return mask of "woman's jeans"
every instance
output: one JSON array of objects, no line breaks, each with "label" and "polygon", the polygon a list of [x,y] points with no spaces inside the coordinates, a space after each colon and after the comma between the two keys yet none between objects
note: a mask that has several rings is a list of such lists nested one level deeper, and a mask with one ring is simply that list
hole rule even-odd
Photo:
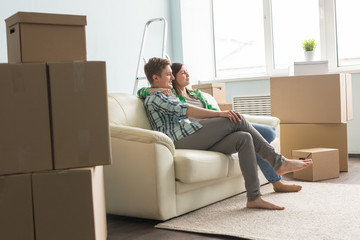
[{"label": "woman's jeans", "polygon": [[[281,176],[278,175],[270,164],[266,161],[261,158],[257,155],[256,156],[258,165],[260,168],[265,177],[270,183],[274,183],[280,180],[281,180]],[[261,124],[251,123],[251,124],[265,139],[268,143],[271,143],[275,138],[276,137],[275,128],[270,126]]]}]

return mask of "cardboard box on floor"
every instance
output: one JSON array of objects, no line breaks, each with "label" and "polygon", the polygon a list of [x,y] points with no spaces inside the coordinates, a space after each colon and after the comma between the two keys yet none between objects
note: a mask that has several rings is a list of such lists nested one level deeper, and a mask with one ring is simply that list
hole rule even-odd
[{"label": "cardboard box on floor", "polygon": [[47,170],[53,169],[52,158],[51,145],[50,126],[46,69],[45,63],[21,63],[19,64],[0,64],[0,131],[0,175],[23,173]]},{"label": "cardboard box on floor", "polygon": [[213,96],[217,102],[219,104],[226,103],[226,96],[225,87],[225,83],[212,83],[210,84],[206,84],[192,85],[193,90],[194,89],[198,89],[203,92],[205,92]]},{"label": "cardboard box on floor", "polygon": [[288,158],[292,158],[292,150],[300,149],[313,148],[333,148],[339,150],[339,161],[340,171],[348,171],[348,156],[347,133],[347,123],[331,124],[284,124],[280,123],[281,154]]},{"label": "cardboard box on floor", "polygon": [[108,115],[106,77],[105,62],[63,62],[59,63],[48,63],[48,70],[51,105],[52,134],[54,154],[54,169],[62,169],[106,165],[111,163],[109,126]]},{"label": "cardboard box on floor", "polygon": [[308,149],[292,150],[292,158],[295,159],[309,159],[309,158],[313,160],[313,164],[306,168],[299,171],[293,173],[294,178],[303,180],[312,181],[317,181],[326,179],[335,178],[339,177],[339,153],[338,149],[322,148],[311,148],[313,149]]},{"label": "cardboard box on floor", "polygon": [[55,14],[36,13],[28,12],[18,12],[5,20],[6,22],[7,40],[8,62],[35,62],[58,61],[63,61],[86,60],[86,45],[85,34],[86,16],[73,15]]},{"label": "cardboard box on floor", "polygon": [[20,240],[24,239],[31,240],[35,239],[34,231],[32,202],[31,183],[31,174],[24,174],[20,175],[0,176],[0,239],[7,239]]},{"label": "cardboard box on floor", "polygon": [[107,232],[105,202],[104,192],[103,171],[103,166],[84,169],[76,169],[38,173],[32,174],[33,200],[36,239],[50,239],[54,240],[75,239],[96,239],[102,240],[107,238]]},{"label": "cardboard box on floor", "polygon": [[271,103],[271,114],[279,118],[282,123],[344,123],[352,119],[352,103],[351,74],[340,73],[340,74],[309,75],[307,76],[293,76],[270,78]]}]

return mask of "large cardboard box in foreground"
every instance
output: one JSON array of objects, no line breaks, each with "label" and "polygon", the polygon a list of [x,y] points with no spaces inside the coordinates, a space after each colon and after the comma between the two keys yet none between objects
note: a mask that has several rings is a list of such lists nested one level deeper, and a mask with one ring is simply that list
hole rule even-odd
[{"label": "large cardboard box in foreground", "polygon": [[35,62],[58,61],[63,61],[86,60],[86,47],[85,34],[86,16],[73,15],[53,14],[25,12],[18,12],[5,20],[6,22],[7,39],[8,61],[12,63],[15,62]]},{"label": "large cardboard box in foreground", "polygon": [[226,96],[225,87],[225,83],[212,83],[210,84],[206,84],[192,85],[193,90],[194,89],[198,89],[211,95],[214,97],[218,104],[226,103]]},{"label": "large cardboard box in foreground", "polygon": [[20,175],[0,176],[0,239],[25,240],[31,240],[35,239],[34,232],[32,200],[31,185],[31,174],[22,174]]},{"label": "large cardboard box in foreground", "polygon": [[280,123],[281,154],[288,158],[292,158],[292,150],[312,148],[333,148],[339,150],[339,161],[340,171],[348,171],[348,156],[347,133],[347,123],[331,124],[284,124]]},{"label": "large cardboard box in foreground", "polygon": [[335,178],[339,177],[339,153],[338,149],[322,148],[311,148],[313,149],[308,149],[292,150],[292,158],[295,159],[309,159],[309,158],[313,160],[313,164],[307,168],[297,171],[293,173],[294,178],[304,180],[313,181],[317,181],[326,179]]},{"label": "large cardboard box in foreground", "polygon": [[46,67],[45,63],[29,63],[23,64],[0,64],[0,164],[0,175],[32,172],[46,170],[50,170],[53,168],[52,161],[48,97],[46,71]]},{"label": "large cardboard box in foreground", "polygon": [[332,74],[299,76],[277,77],[270,79],[271,103],[271,115],[279,118],[282,123],[344,123],[352,119],[352,99],[351,74],[339,73],[341,74]]},{"label": "large cardboard box in foreground", "polygon": [[54,171],[32,174],[33,199],[34,211],[35,231],[37,240],[77,240],[81,239],[88,240],[105,240],[107,236],[106,216],[104,190],[103,173],[103,166],[99,166],[91,168]]},{"label": "large cardboard box in foreground", "polygon": [[107,92],[105,62],[63,62],[61,63],[48,63],[48,70],[50,90],[51,107],[52,134],[54,157],[54,169],[60,169],[84,167],[102,165],[106,165],[111,163],[109,126],[107,100]]}]

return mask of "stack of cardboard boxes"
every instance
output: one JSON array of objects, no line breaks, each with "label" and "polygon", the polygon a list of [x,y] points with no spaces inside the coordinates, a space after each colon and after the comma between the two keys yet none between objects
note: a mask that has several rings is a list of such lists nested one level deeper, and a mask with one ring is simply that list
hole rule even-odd
[{"label": "stack of cardboard boxes", "polygon": [[281,141],[281,153],[288,158],[292,158],[292,150],[315,148],[331,148],[339,150],[339,161],[340,171],[348,171],[347,121],[352,120],[352,107],[351,78],[350,74],[341,73],[337,74],[311,75],[301,76],[274,77],[270,79],[271,103],[271,111],[272,115],[278,117],[281,122],[281,129],[280,133]]},{"label": "stack of cardboard boxes", "polygon": [[86,62],[86,49],[85,34],[86,16],[18,12],[6,20],[7,29],[8,63],[0,64],[0,133],[0,239],[106,239],[107,233],[102,165],[107,165],[111,163],[107,106],[107,94],[105,62]]}]

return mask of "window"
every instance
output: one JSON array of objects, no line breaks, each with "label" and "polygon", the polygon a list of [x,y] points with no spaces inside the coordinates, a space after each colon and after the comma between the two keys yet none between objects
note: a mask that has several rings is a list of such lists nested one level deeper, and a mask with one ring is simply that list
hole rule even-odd
[{"label": "window", "polygon": [[360,16],[358,13],[360,6],[360,2],[357,0],[337,0],[336,3],[336,16],[337,56],[338,66],[345,66],[360,65],[360,33],[357,29],[357,23],[360,23]]},{"label": "window", "polygon": [[313,38],[318,44],[315,53],[316,53],[315,60],[321,59],[320,50],[321,45],[320,42],[319,7],[318,1],[314,0],[272,0],[272,20],[273,40],[274,62],[274,68],[276,69],[287,68],[289,64],[295,61],[304,61],[304,55],[302,47],[302,41]]},{"label": "window", "polygon": [[360,15],[356,13],[360,6],[360,0],[237,0],[181,0],[181,14],[183,45],[183,59],[192,69],[193,80],[207,82],[215,80],[232,79],[236,80],[243,79],[262,79],[269,76],[288,74],[288,68],[294,61],[305,61],[302,42],[307,39],[314,38],[317,43],[314,60],[328,60],[330,72],[360,70],[360,32],[355,28],[360,20]]},{"label": "window", "polygon": [[250,1],[244,0],[213,0],[213,14],[214,34],[216,77],[232,76],[241,75],[245,75],[262,72],[266,73],[265,63],[264,34],[263,13],[262,0],[254,0]]}]

